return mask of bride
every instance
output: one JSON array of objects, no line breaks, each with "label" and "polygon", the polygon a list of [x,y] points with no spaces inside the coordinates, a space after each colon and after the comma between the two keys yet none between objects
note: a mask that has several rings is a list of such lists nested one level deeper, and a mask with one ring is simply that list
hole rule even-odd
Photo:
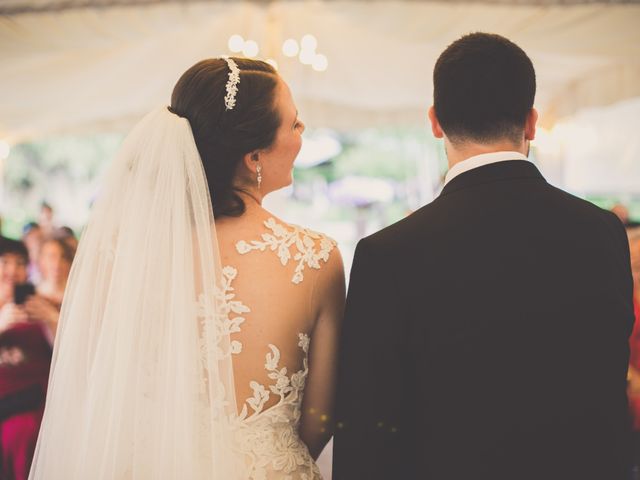
[{"label": "bride", "polygon": [[250,59],[222,58],[201,61],[184,73],[174,88],[170,105],[150,113],[135,127],[110,168],[105,187],[81,242],[61,312],[44,417],[30,475],[33,480],[277,479],[306,480],[322,478],[314,461],[331,435],[337,338],[344,302],[344,277],[341,257],[334,241],[322,234],[281,221],[261,206],[264,195],[291,183],[293,162],[301,147],[303,128],[287,85],[267,63]]}]

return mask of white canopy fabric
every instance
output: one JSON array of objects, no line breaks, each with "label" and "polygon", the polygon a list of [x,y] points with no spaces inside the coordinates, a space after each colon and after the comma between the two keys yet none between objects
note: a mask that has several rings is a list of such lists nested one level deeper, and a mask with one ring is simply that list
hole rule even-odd
[{"label": "white canopy fabric", "polygon": [[[10,143],[47,134],[116,128],[123,129],[158,104],[168,103],[173,85],[184,70],[201,59],[230,53],[226,42],[235,32],[260,44],[260,58],[275,57],[282,74],[292,88],[303,119],[312,127],[328,126],[345,129],[384,124],[423,124],[432,98],[432,70],[438,55],[449,43],[467,32],[484,31],[502,34],[518,43],[532,58],[539,78],[536,104],[547,125],[582,108],[608,104],[640,94],[640,3],[477,2],[362,1],[168,2],[58,9],[20,8],[32,2],[16,0],[5,3],[4,15],[0,17],[0,138]],[[284,57],[280,46],[288,38],[299,39],[309,32],[318,39],[317,51],[327,56],[330,65],[325,72],[317,72],[293,58]],[[35,8],[48,3],[36,0]]]}]

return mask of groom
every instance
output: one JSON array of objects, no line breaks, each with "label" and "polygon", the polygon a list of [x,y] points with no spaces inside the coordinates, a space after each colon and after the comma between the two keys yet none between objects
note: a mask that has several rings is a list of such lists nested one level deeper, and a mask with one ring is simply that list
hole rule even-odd
[{"label": "groom", "polygon": [[434,105],[429,111],[433,134],[444,141],[450,167],[441,196],[407,218],[359,242],[352,269],[341,348],[339,373],[333,480],[627,480],[629,454],[626,385],[628,339],[633,324],[632,291],[628,246],[623,226],[615,216],[548,184],[527,155],[535,134],[537,113],[533,107],[536,85],[533,64],[521,48],[499,35],[476,33],[459,38],[442,53],[434,69]]}]

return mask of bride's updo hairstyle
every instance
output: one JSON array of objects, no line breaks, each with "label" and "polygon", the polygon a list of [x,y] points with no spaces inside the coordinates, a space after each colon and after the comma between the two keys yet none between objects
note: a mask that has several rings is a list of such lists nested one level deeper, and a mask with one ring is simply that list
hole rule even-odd
[{"label": "bride's updo hairstyle", "polygon": [[178,81],[172,93],[170,111],[187,119],[190,123],[198,150],[202,160],[212,200],[214,217],[239,216],[245,212],[245,204],[237,192],[241,187],[236,181],[236,175],[245,155],[255,150],[266,149],[272,145],[281,121],[275,107],[275,93],[278,80],[277,74],[272,66],[262,61],[232,57],[241,72],[235,106],[228,111],[225,106],[226,86],[231,71],[225,59],[208,59],[199,62],[187,70]]}]

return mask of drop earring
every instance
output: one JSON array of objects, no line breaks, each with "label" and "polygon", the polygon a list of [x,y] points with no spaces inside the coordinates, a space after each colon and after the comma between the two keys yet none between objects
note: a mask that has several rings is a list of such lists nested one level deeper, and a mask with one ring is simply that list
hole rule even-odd
[{"label": "drop earring", "polygon": [[262,188],[261,187],[262,179],[262,173],[261,175],[262,168],[260,164],[259,163],[256,167],[257,179],[258,189]]}]

